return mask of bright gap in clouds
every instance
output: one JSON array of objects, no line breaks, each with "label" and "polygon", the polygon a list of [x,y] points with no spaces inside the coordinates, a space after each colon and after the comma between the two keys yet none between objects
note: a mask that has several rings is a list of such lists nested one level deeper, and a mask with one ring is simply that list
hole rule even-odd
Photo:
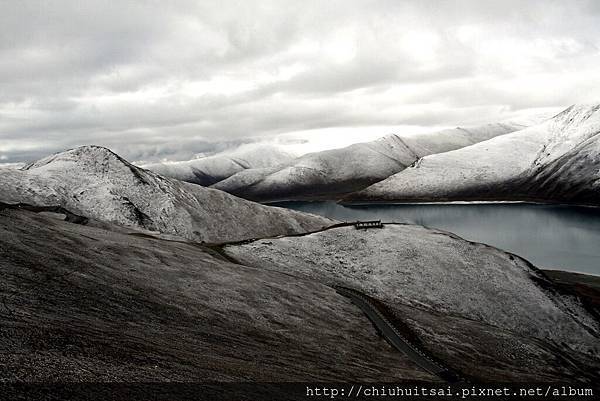
[{"label": "bright gap in clouds", "polygon": [[291,154],[298,156],[309,153],[344,147],[357,143],[372,141],[390,134],[402,134],[409,135],[440,130],[449,127],[439,126],[429,127],[409,125],[398,125],[394,126],[377,126],[355,127],[337,127],[297,131],[279,135],[273,138],[272,142]]}]

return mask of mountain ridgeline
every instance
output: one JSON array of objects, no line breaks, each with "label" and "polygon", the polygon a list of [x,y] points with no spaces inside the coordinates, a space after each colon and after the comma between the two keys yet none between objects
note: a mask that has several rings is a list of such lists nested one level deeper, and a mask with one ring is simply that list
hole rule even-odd
[{"label": "mountain ridgeline", "polygon": [[600,198],[600,104],[572,106],[545,122],[522,130],[450,152],[426,156],[409,168],[354,194],[349,195],[343,201],[352,202],[476,201],[480,200],[527,201],[599,205]]},{"label": "mountain ridgeline", "polygon": [[469,128],[458,128],[417,135],[389,135],[371,142],[355,144],[347,147],[308,154],[300,157],[282,166],[243,170],[213,185],[212,187],[248,199],[262,202],[292,200],[335,199],[351,192],[359,190],[384,179],[406,168],[423,156],[456,149],[524,128],[523,124],[509,122],[492,124]]},{"label": "mountain ridgeline", "polygon": [[17,170],[6,169],[0,170],[0,180],[2,187],[0,202],[11,204],[23,203],[39,206],[60,206],[72,212],[86,217],[118,224],[177,236],[198,241],[213,242],[233,241],[259,237],[298,233],[315,230],[332,224],[331,220],[316,216],[258,204],[241,199],[220,191],[164,177],[134,166],[106,148],[95,146],[84,146],[47,157]]},{"label": "mountain ridgeline", "polygon": [[280,166],[294,159],[291,155],[275,146],[263,145],[246,145],[230,152],[225,152],[211,156],[185,161],[165,163],[156,163],[141,166],[163,176],[205,186],[209,186],[217,183],[239,172],[250,169]]}]

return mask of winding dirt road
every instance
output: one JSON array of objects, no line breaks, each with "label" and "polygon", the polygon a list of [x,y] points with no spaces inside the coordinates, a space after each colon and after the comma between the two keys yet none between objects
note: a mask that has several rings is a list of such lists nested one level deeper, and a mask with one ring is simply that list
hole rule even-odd
[{"label": "winding dirt road", "polygon": [[455,374],[432,359],[423,351],[404,336],[375,304],[364,294],[356,290],[344,287],[335,286],[334,289],[339,293],[347,297],[363,311],[384,337],[391,345],[402,352],[406,355],[421,368],[451,383],[459,381]]}]

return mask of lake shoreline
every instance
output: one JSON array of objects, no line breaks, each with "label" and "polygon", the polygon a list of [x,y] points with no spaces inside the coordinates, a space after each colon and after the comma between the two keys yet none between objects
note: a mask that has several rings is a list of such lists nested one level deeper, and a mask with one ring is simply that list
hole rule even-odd
[{"label": "lake shoreline", "polygon": [[[497,204],[510,204],[533,205],[543,205],[560,206],[579,207],[600,208],[600,205],[596,204],[584,204],[576,203],[554,202],[546,201],[524,200],[453,200],[455,201],[447,200],[443,201],[433,200],[417,200],[403,201],[399,200],[393,201],[382,200],[364,201],[346,201],[342,200],[331,200],[338,204],[349,207],[356,206],[383,205],[454,205],[474,205]],[[290,202],[292,201],[283,201],[278,203]],[[319,202],[317,199],[315,202]]]}]

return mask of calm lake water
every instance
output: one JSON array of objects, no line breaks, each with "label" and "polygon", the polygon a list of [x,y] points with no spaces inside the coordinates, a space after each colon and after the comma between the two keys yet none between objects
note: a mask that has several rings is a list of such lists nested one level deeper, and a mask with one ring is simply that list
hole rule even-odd
[{"label": "calm lake water", "polygon": [[558,205],[544,205],[513,203],[509,204],[418,204],[342,206],[334,202],[284,202],[276,205],[321,215],[343,221],[368,220],[381,220],[385,222],[403,222],[412,223],[453,232],[466,239],[484,243],[515,253],[527,259],[538,267],[565,270],[600,275],[600,208],[579,207]]}]

